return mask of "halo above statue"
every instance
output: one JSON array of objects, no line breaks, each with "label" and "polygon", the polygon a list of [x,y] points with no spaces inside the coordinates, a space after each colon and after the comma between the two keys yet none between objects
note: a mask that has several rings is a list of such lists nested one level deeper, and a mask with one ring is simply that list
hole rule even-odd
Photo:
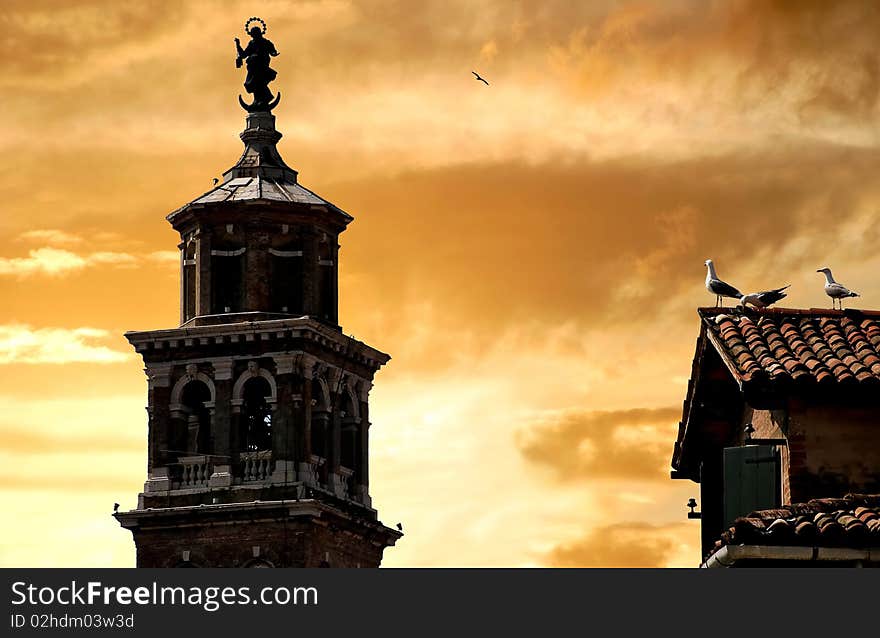
[{"label": "halo above statue", "polygon": [[253,16],[246,21],[244,25],[245,31],[251,38],[246,47],[242,48],[239,39],[235,38],[237,52],[236,65],[239,69],[244,61],[248,72],[244,84],[245,90],[253,95],[253,103],[247,104],[239,95],[239,102],[244,109],[249,112],[269,112],[280,102],[280,92],[274,97],[267,86],[276,78],[277,72],[270,67],[270,58],[279,55],[272,42],[263,37],[267,30],[266,22],[259,17]]},{"label": "halo above statue", "polygon": [[254,16],[247,20],[244,26],[245,33],[250,34],[250,24],[254,22],[259,22],[261,26],[261,31],[264,36],[267,30],[267,26],[265,21],[258,17]]}]

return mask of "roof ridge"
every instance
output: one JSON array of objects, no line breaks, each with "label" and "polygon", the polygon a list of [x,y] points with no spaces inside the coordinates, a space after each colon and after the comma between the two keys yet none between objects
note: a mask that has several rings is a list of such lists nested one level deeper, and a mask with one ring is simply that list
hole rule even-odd
[{"label": "roof ridge", "polygon": [[793,308],[777,307],[762,309],[755,309],[749,308],[744,310],[737,307],[722,307],[701,306],[696,309],[701,317],[722,315],[723,314],[729,315],[762,316],[806,315],[815,316],[841,317],[862,315],[873,316],[880,316],[880,310],[864,309],[858,309],[854,308],[841,310],[825,308]]}]

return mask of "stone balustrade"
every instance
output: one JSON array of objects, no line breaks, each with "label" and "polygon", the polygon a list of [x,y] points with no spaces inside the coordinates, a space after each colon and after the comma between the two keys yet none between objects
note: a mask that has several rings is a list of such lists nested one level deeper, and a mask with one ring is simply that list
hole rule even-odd
[{"label": "stone balustrade", "polygon": [[189,489],[207,486],[208,480],[213,472],[212,461],[210,457],[205,455],[196,455],[178,458],[179,468],[176,478],[172,482],[172,489]]},{"label": "stone balustrade", "polygon": [[353,470],[342,466],[340,466],[338,470],[338,479],[337,494],[342,498],[349,499],[353,499]]},{"label": "stone balustrade", "polygon": [[241,480],[245,483],[266,481],[271,476],[273,468],[272,455],[271,450],[265,450],[261,451],[254,451],[244,452],[240,454],[241,466]]}]

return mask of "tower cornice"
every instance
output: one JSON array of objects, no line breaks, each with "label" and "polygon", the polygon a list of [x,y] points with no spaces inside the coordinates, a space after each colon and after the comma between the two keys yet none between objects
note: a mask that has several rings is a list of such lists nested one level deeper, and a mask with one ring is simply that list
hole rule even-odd
[{"label": "tower cornice", "polygon": [[323,350],[327,350],[376,370],[389,361],[391,357],[387,354],[308,317],[269,320],[249,321],[146,331],[128,331],[124,336],[144,358],[161,360],[170,356],[177,351],[191,347],[219,346],[228,349],[231,344],[259,343],[265,349],[277,344],[280,352],[295,339],[305,344],[313,344]]}]

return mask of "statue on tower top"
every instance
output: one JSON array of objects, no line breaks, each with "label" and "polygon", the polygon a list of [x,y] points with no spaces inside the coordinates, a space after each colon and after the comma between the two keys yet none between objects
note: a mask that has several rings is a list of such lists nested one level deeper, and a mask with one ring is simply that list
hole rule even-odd
[{"label": "statue on tower top", "polygon": [[247,92],[253,95],[253,103],[248,106],[239,95],[239,102],[247,112],[270,111],[280,102],[280,91],[274,99],[267,85],[276,78],[277,72],[270,67],[270,58],[279,55],[273,43],[264,37],[267,27],[265,21],[257,17],[250,17],[245,24],[245,30],[252,39],[243,50],[239,38],[235,38],[237,52],[236,67],[240,68],[244,60],[247,70],[247,74],[244,86]]}]

